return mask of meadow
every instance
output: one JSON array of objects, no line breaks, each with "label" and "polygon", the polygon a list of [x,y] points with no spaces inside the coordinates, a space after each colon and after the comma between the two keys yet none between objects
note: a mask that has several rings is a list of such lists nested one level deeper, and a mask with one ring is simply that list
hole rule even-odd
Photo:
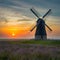
[{"label": "meadow", "polygon": [[12,39],[3,39],[5,40],[1,39],[0,40],[0,60],[60,60],[60,40],[19,40],[15,39],[15,41]]}]

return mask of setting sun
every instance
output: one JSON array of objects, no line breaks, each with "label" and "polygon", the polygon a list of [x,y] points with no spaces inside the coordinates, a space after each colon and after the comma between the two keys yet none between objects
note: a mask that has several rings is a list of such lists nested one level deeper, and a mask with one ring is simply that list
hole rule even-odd
[{"label": "setting sun", "polygon": [[15,33],[12,33],[13,38],[15,35]]}]

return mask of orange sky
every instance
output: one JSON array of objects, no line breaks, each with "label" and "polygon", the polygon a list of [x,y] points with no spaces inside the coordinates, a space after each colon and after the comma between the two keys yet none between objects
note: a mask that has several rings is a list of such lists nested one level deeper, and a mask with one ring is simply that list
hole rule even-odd
[{"label": "orange sky", "polygon": [[[25,21],[25,23],[23,22],[24,23],[13,25],[16,23],[14,22],[15,23],[12,22],[14,24],[10,24],[11,22],[8,24],[7,23],[2,25],[4,25],[4,26],[0,28],[1,32],[0,30],[0,38],[7,38],[5,37],[12,38],[28,38],[32,37],[33,38],[35,33],[35,29],[33,32],[30,32],[30,30],[32,27],[33,25],[34,27],[35,22],[34,24],[34,20],[32,25],[32,23],[28,23],[27,21],[27,25]],[[56,36],[60,36],[60,30],[59,25],[49,25],[52,29],[53,31],[51,32],[47,29],[46,28],[47,32],[48,37],[52,37],[52,38]]]},{"label": "orange sky", "polygon": [[28,24],[25,23],[13,25],[15,24],[14,22],[12,26],[12,24],[5,24],[5,26],[1,27],[0,30],[1,30],[0,33],[1,33],[0,37],[1,37],[5,38],[3,37],[14,38],[28,38],[32,36],[34,31],[32,32],[30,32],[30,31],[32,24],[26,23]]}]

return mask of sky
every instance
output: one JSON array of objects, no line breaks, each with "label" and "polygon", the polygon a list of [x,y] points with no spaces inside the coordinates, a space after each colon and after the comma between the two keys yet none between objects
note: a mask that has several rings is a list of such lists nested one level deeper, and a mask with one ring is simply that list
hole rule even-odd
[{"label": "sky", "polygon": [[18,38],[22,39],[22,38],[26,39],[30,38],[28,39],[33,38],[34,38],[35,33],[36,29],[36,28],[31,32],[30,33],[31,28],[35,25],[38,18],[35,16],[34,15],[30,10],[31,7],[32,9],[32,7],[36,9],[38,12],[41,18],[49,9],[52,9],[51,13],[47,16],[44,18],[44,19],[46,23],[53,31],[52,32],[50,31],[46,28],[47,33],[47,37],[51,39],[60,39],[60,0],[0,0],[0,38]]}]

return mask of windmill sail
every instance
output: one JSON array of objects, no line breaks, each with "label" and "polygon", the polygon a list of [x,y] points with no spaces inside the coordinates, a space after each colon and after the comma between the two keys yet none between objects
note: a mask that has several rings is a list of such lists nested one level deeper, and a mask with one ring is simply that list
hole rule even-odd
[{"label": "windmill sail", "polygon": [[45,24],[47,28],[51,31],[53,30],[46,24]]},{"label": "windmill sail", "polygon": [[41,18],[43,18],[48,15],[48,14],[51,10],[50,8],[47,13]]},{"label": "windmill sail", "polygon": [[[33,8],[29,9],[32,11],[35,16],[39,19],[41,19],[39,16],[36,12],[38,12]],[[41,18],[43,18],[48,15],[48,14],[51,10],[50,8],[47,13]],[[51,31],[53,30],[46,24],[45,24],[47,28]],[[29,31],[33,31],[34,29],[37,25],[36,25]]]},{"label": "windmill sail", "polygon": [[30,9],[37,18],[39,18],[39,15],[38,15],[36,10],[33,8],[31,9]]},{"label": "windmill sail", "polygon": [[36,26],[36,24],[30,31],[32,32]]}]

